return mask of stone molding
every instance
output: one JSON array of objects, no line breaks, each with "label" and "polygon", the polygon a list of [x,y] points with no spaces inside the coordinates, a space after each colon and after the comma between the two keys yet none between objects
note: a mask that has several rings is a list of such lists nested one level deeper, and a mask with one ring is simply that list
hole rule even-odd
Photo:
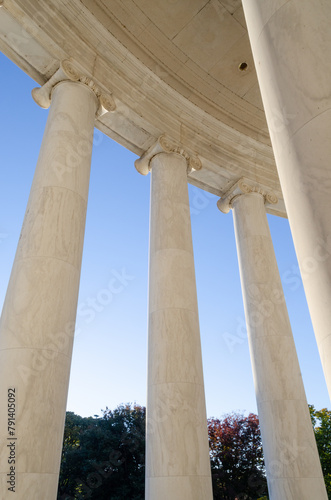
[{"label": "stone molding", "polygon": [[147,175],[151,169],[151,162],[153,158],[157,155],[161,153],[173,153],[181,155],[186,161],[187,167],[187,173],[199,170],[203,167],[200,158],[196,154],[192,154],[187,151],[182,145],[163,133],[158,139],[139,159],[135,161],[135,167],[139,173],[143,175]]},{"label": "stone molding", "polygon": [[220,211],[224,213],[228,213],[232,207],[233,201],[239,196],[252,193],[257,193],[264,197],[264,203],[268,205],[274,205],[278,203],[278,199],[276,195],[266,187],[242,177],[218,200],[217,205]]},{"label": "stone molding", "polygon": [[106,113],[115,111],[116,105],[111,95],[103,93],[102,92],[92,79],[87,76],[82,74],[76,66],[69,60],[61,61],[59,69],[54,74],[43,86],[32,89],[32,97],[39,106],[46,109],[51,105],[51,95],[54,88],[57,84],[64,81],[79,82],[89,87],[94,93],[98,99],[99,105],[96,116],[99,117]]}]

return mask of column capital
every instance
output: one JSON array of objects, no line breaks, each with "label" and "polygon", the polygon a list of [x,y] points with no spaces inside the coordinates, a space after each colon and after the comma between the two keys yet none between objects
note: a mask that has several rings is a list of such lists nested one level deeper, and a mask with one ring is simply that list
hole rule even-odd
[{"label": "column capital", "polygon": [[187,172],[196,171],[202,169],[202,164],[200,158],[196,154],[188,152],[182,145],[163,133],[157,140],[139,159],[135,161],[135,166],[138,172],[143,175],[147,175],[151,168],[151,162],[153,158],[157,155],[161,153],[173,153],[181,155],[186,161],[187,167]]},{"label": "column capital", "polygon": [[116,105],[111,95],[103,93],[91,78],[85,75],[69,60],[64,60],[60,62],[60,67],[46,83],[40,87],[32,89],[32,97],[39,106],[46,109],[49,108],[51,101],[51,95],[54,88],[57,84],[64,81],[79,82],[90,88],[94,93],[99,101],[99,105],[96,116],[99,117],[106,113],[115,111]]},{"label": "column capital", "polygon": [[266,187],[242,177],[218,200],[217,205],[220,211],[224,213],[228,213],[232,207],[232,204],[235,198],[242,195],[253,193],[257,193],[261,195],[264,199],[264,203],[273,205],[277,204],[278,200],[277,196],[271,191]]}]

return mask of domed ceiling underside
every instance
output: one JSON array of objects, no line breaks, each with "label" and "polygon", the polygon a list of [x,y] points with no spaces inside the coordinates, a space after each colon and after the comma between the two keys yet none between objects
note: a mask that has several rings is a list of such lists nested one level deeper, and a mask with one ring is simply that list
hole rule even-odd
[{"label": "domed ceiling underside", "polygon": [[274,192],[280,201],[276,205],[266,206],[269,212],[285,216],[285,211],[248,38],[241,0],[69,0],[4,0],[0,13],[0,49],[41,85],[56,71],[62,60],[69,59],[97,84],[103,91],[111,93],[116,103],[116,111],[102,116],[95,124],[99,129],[140,156],[164,133],[182,144],[188,151],[199,155],[204,168],[189,175],[189,182],[218,195],[225,193],[241,176],[261,184]]}]

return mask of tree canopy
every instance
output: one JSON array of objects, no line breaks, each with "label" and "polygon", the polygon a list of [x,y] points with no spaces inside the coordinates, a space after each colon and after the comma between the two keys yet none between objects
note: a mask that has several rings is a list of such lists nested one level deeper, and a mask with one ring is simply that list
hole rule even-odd
[{"label": "tree canopy", "polygon": [[[58,500],[80,500],[84,499],[99,500],[144,500],[145,452],[145,423],[146,411],[144,407],[134,404],[119,405],[115,410],[104,409],[101,417],[83,417],[67,411],[58,494]],[[260,429],[257,415],[251,413],[247,417],[241,414],[232,413],[220,419],[212,418],[208,419],[208,428],[214,500],[268,500]],[[317,410],[311,404],[309,408],[329,499],[331,500],[331,411],[325,409]]]},{"label": "tree canopy", "polygon": [[[112,411],[106,408],[101,417],[92,417],[84,418],[67,411],[58,495],[58,500],[79,500],[83,499],[100,500],[144,500],[145,450],[145,408],[138,405],[125,404]],[[257,499],[265,490],[266,483],[264,473],[261,441],[257,416],[252,414],[247,417],[231,413],[222,419],[209,419],[208,424],[214,495],[215,500],[236,499],[240,500]]]},{"label": "tree canopy", "polygon": [[145,408],[137,405],[122,405],[112,411],[106,408],[101,418],[83,418],[71,412],[67,412],[58,495],[58,500],[86,499],[97,500],[144,500],[145,428]]},{"label": "tree canopy", "polygon": [[257,415],[251,413],[247,416],[233,413],[225,416],[222,420],[213,418],[208,420],[208,429],[210,445],[211,462],[214,496],[214,500],[256,500],[266,494],[267,488],[259,423]]},{"label": "tree canopy", "polygon": [[316,410],[313,405],[309,405],[310,414],[314,430],[318,450],[327,491],[329,500],[331,498],[331,412],[325,408],[320,410]]},{"label": "tree canopy", "polygon": [[[58,495],[58,500],[80,500],[84,499],[99,500],[144,500],[145,460],[145,423],[146,411],[144,407],[134,404],[119,405],[115,410],[104,409],[101,417],[81,417],[71,412],[67,412],[64,436]],[[267,488],[260,431],[258,417],[252,413],[246,417],[240,414],[232,413],[220,419],[211,417],[208,421],[208,428],[214,500],[267,500]],[[331,500],[331,412],[325,408],[317,411],[311,404],[309,408],[329,499]]]}]

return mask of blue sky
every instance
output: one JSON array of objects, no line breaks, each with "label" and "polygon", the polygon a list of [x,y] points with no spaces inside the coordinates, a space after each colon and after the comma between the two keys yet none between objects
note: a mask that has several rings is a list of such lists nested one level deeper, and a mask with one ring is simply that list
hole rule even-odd
[{"label": "blue sky", "polygon": [[[147,320],[149,203],[150,178],[139,175],[134,168],[135,155],[95,130],[95,144],[93,152],[89,203],[86,228],[75,342],[67,409],[83,416],[99,414],[107,406],[112,409],[121,403],[132,402],[146,404]],[[244,317],[232,216],[220,213],[216,207],[217,197],[189,185],[202,346],[207,408],[207,416],[219,416],[232,411],[257,412]],[[0,53],[1,118],[0,127],[1,154],[0,213],[0,302],[2,306],[5,295],[48,112],[38,107],[31,97],[31,90],[37,84]],[[268,216],[308,400],[318,408],[329,407],[329,401],[287,220]],[[115,279],[119,292],[111,295],[108,284]]]}]

